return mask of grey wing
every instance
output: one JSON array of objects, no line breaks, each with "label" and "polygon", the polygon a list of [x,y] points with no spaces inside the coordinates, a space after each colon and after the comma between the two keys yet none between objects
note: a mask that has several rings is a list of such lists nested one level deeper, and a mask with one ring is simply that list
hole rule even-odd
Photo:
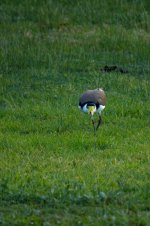
[{"label": "grey wing", "polygon": [[95,97],[93,95],[93,91],[89,90],[87,91],[80,96],[79,102],[81,105],[87,102],[95,102]]},{"label": "grey wing", "polygon": [[96,104],[98,103],[99,104],[105,105],[106,101],[106,97],[104,91],[101,89],[97,89],[93,90],[89,90],[84,93],[80,96],[79,103],[80,104],[82,105],[83,104],[87,102],[92,102]]}]

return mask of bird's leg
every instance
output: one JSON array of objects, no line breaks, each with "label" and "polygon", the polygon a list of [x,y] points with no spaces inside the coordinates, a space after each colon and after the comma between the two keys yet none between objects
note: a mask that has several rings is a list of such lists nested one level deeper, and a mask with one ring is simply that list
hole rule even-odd
[{"label": "bird's leg", "polygon": [[95,123],[93,119],[92,118],[92,122],[94,130],[94,135],[96,131]]},{"label": "bird's leg", "polygon": [[93,117],[91,117],[92,122],[94,130],[94,134],[96,131],[95,123]]},{"label": "bird's leg", "polygon": [[102,119],[100,113],[99,116],[98,123],[96,129],[97,130],[102,123]]}]

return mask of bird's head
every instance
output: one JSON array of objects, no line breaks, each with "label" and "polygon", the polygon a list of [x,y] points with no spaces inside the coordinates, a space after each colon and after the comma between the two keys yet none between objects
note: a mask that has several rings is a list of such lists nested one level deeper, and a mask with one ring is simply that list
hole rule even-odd
[{"label": "bird's head", "polygon": [[94,105],[89,105],[87,106],[88,110],[88,114],[92,116],[93,116],[96,111],[96,106]]}]

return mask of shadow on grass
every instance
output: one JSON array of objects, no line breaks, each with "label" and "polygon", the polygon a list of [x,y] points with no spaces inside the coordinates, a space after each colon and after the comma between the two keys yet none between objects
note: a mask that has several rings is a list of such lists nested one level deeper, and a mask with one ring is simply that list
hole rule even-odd
[{"label": "shadow on grass", "polygon": [[22,188],[17,191],[10,191],[7,184],[7,183],[6,179],[1,185],[1,198],[2,202],[12,204],[44,204],[53,207],[70,204],[80,205],[83,206],[90,205],[94,206],[99,204],[103,205],[104,204],[108,204],[112,202],[120,201],[121,200],[116,197],[121,194],[119,193],[107,193],[107,194],[99,189],[95,189],[91,191],[90,192],[86,190],[86,187],[84,183],[81,183],[73,180],[71,181],[63,181],[63,183],[61,186],[59,185],[48,188],[46,194],[30,193],[26,192]]},{"label": "shadow on grass", "polygon": [[121,179],[117,182],[119,187],[118,190],[105,192],[98,188],[94,187],[91,191],[87,191],[86,184],[82,183],[72,180],[63,181],[63,184],[51,187],[52,188],[47,188],[47,192],[45,194],[33,193],[29,193],[23,190],[22,188],[17,191],[11,191],[8,189],[7,182],[1,183],[1,202],[9,204],[32,204],[47,205],[53,207],[60,207],[64,205],[70,205],[75,204],[73,205],[88,206],[86,205],[95,206],[99,205],[102,207],[109,205],[116,205],[123,206],[125,201],[129,205],[133,206],[136,202],[141,203],[137,200],[141,200],[146,198],[146,193],[148,196],[149,191],[145,186],[144,190],[144,194],[138,194],[140,193],[137,187],[130,186],[129,184],[123,183],[122,184]]},{"label": "shadow on grass", "polygon": [[[86,224],[78,224],[78,222],[90,222],[86,225],[92,225],[88,218],[92,219],[93,225],[101,225],[97,222],[102,222],[101,226],[102,225],[114,225],[114,218],[116,222],[115,226],[116,225],[127,225],[129,220],[133,223],[130,225],[148,225],[149,202],[147,200],[146,195],[144,195],[127,185],[122,183],[120,185],[119,190],[114,191],[104,192],[97,188],[87,192],[85,184],[79,183],[75,181],[65,181],[61,186],[49,188],[46,194],[36,194],[33,192],[30,194],[21,189],[17,191],[8,191],[7,184],[3,185],[2,197],[1,202],[1,208],[7,218],[2,219],[6,223],[3,225],[11,225],[7,223],[12,221],[12,215],[17,217],[15,222],[20,222],[16,225],[29,225],[28,221],[36,223],[41,221],[45,222],[45,219],[48,219],[48,221],[58,223],[57,221],[61,222],[65,222],[65,225],[84,225]],[[76,224],[66,223],[68,222],[72,222]],[[40,223],[34,225],[44,225]],[[145,189],[144,194],[147,194]],[[27,222],[23,224],[22,222]]]}]

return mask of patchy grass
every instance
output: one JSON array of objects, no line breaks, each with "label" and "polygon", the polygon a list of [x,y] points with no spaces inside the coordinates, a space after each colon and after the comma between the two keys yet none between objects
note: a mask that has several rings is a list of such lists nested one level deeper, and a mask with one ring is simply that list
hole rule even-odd
[{"label": "patchy grass", "polygon": [[[15,1],[3,1],[0,7],[1,15],[1,66],[0,79],[1,93],[0,97],[1,111],[0,132],[1,150],[0,154],[1,182],[0,192],[1,196],[1,209],[0,221],[2,225],[92,225],[133,225],[148,226],[150,221],[150,195],[149,168],[150,156],[149,151],[150,143],[149,139],[150,133],[150,104],[149,99],[150,81],[149,76],[150,70],[149,63],[150,59],[149,44],[149,5],[146,1],[116,2],[85,1],[69,2],[64,0],[60,1],[46,1],[42,3],[38,1],[19,3]],[[78,99],[81,93],[90,88],[103,87],[106,92],[108,101],[103,116],[104,123],[95,136],[89,117],[78,110]],[[115,72],[105,73],[100,70],[106,65],[116,65],[128,69],[129,73],[123,74]]]}]

